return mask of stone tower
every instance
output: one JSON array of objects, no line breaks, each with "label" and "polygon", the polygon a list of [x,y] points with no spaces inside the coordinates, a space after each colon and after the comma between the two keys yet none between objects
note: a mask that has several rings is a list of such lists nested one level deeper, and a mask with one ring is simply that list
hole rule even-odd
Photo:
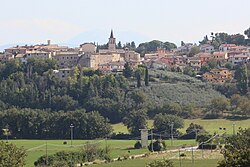
[{"label": "stone tower", "polygon": [[109,51],[115,51],[116,49],[116,39],[115,39],[113,34],[113,30],[111,30],[110,39],[109,37],[108,47]]}]

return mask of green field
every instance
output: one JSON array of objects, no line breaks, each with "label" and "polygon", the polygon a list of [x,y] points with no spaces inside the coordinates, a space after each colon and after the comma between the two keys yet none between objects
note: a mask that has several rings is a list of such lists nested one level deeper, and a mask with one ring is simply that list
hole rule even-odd
[{"label": "green field", "polygon": [[[36,161],[40,156],[45,155],[46,149],[46,141],[44,140],[11,140],[9,141],[13,143],[20,147],[22,146],[27,150],[28,156],[26,160],[27,164],[26,166],[29,167],[33,166],[34,161]],[[111,149],[111,157],[114,158],[121,157],[125,155],[133,155],[140,154],[148,152],[148,150],[146,149],[133,149],[133,145],[134,145],[136,141],[134,140],[107,140],[107,144]],[[62,144],[64,140],[47,140],[47,146],[48,154],[52,154],[61,151],[80,150],[84,147],[81,145],[86,144],[87,140],[73,140],[73,147],[70,147],[70,141],[66,141],[69,143],[66,145]],[[171,146],[171,141],[166,139],[166,143],[168,147],[167,149],[173,149],[181,147],[185,144],[187,146],[192,146],[196,144],[194,140],[174,140],[173,142],[173,146]],[[105,140],[91,140],[90,143],[99,143],[101,147],[105,147],[106,145]]]},{"label": "green field", "polygon": [[[205,128],[205,130],[211,133],[215,132],[220,132],[219,128],[226,128],[226,132],[229,134],[232,134],[233,132],[233,123],[235,123],[235,127],[236,133],[239,128],[239,127],[244,128],[250,128],[250,119],[242,120],[236,120],[218,119],[186,119],[184,122],[184,128],[180,129],[181,132],[185,133],[185,131],[191,122],[201,125]],[[128,133],[128,131],[126,127],[121,123],[117,124],[114,124],[113,126],[114,132],[119,133]],[[149,120],[148,123],[148,127],[151,128],[153,124],[153,120]]]},{"label": "green field", "polygon": [[179,153],[177,152],[170,153],[157,155],[155,156],[151,156],[146,158],[129,160],[119,161],[107,164],[105,164],[91,165],[94,167],[140,167],[144,167],[149,163],[155,160],[165,159],[169,159],[173,162],[175,167],[179,167],[181,163],[181,167],[216,167],[219,160],[222,159],[222,155],[217,151],[213,152],[209,151],[204,151],[203,154],[203,158],[202,156],[202,152],[200,151],[194,151],[193,156],[193,162],[192,159],[192,153],[187,151],[183,151],[180,153],[185,153],[186,157],[179,159]]},{"label": "green field", "polygon": [[[107,164],[91,165],[91,167],[145,167],[146,165],[147,164],[153,161],[153,159],[134,159],[136,160],[131,160],[115,162],[113,163]],[[217,165],[218,160],[216,159],[208,159],[204,160],[196,160],[193,165],[192,160],[182,160],[182,167],[216,167]],[[180,165],[180,164],[179,160],[173,160],[174,165],[175,167],[179,167]]]},{"label": "green field", "polygon": [[[204,120],[200,119],[194,119],[190,120],[185,120],[185,127],[179,131],[184,133],[186,129],[191,122],[196,123],[201,125],[208,131],[212,133],[216,131],[220,132],[219,127],[226,128],[226,132],[232,134],[233,132],[233,123],[235,123],[235,128],[237,132],[239,127],[246,128],[250,128],[250,119],[238,121],[236,119],[235,121],[223,119]],[[32,167],[35,160],[40,156],[45,155],[46,147],[45,145],[46,141],[44,140],[9,140],[18,146],[18,147],[23,146],[27,150],[28,156],[26,160],[27,164],[26,167]],[[133,146],[136,141],[134,140],[107,140],[107,144],[111,149],[111,157],[114,158],[121,157],[128,154],[130,155],[134,155],[148,152],[148,149],[141,149],[137,150],[133,149]],[[73,147],[70,147],[70,140],[67,140],[68,145],[64,145],[63,142],[65,140],[47,140],[47,146],[48,154],[52,154],[56,152],[66,150],[64,151],[75,150],[82,150],[83,146],[88,140],[73,140]],[[196,144],[194,140],[173,140],[173,146],[171,146],[171,141],[166,139],[167,148],[168,150],[182,147],[183,145],[187,146],[185,147],[192,146]],[[144,159],[143,160],[139,159],[112,163],[112,165],[117,166],[129,166],[133,167],[134,164],[143,164],[140,166],[145,166],[145,163],[152,161],[152,159]],[[127,133],[128,132],[125,126],[122,123],[113,125],[113,128],[116,133],[121,132]],[[216,166],[215,164],[217,163],[218,157],[213,157],[206,160],[208,164]],[[99,143],[102,148],[106,146],[105,140],[91,140],[90,143]],[[190,160],[187,160],[185,166],[191,166],[194,164],[189,164]],[[149,127],[152,127],[153,120],[149,120]],[[197,165],[203,161],[198,158],[197,161]],[[175,159],[173,163],[178,163]],[[108,166],[112,167],[110,163]]]}]

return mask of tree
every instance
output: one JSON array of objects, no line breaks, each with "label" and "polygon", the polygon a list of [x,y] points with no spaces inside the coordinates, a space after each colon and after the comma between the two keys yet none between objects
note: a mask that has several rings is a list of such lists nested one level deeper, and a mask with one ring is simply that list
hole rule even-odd
[{"label": "tree", "polygon": [[65,96],[53,96],[52,99],[51,106],[52,110],[60,111],[58,110],[70,111],[71,109],[71,111],[76,109],[78,105],[78,102],[76,101],[71,97],[67,95],[63,95]]},{"label": "tree", "polygon": [[123,75],[124,77],[129,78],[131,77],[133,73],[133,70],[127,61],[124,66]]},{"label": "tree", "polygon": [[227,110],[230,104],[229,100],[227,98],[223,97],[218,97],[220,98],[216,98],[212,99],[211,103],[209,108],[210,108],[211,113],[215,114],[217,114],[215,115],[220,114]]},{"label": "tree", "polygon": [[1,141],[0,144],[0,166],[7,167],[20,167],[25,165],[25,158],[27,155],[24,149],[23,148],[19,148],[14,145],[15,144],[9,143],[8,143]]},{"label": "tree", "polygon": [[210,69],[213,69],[217,67],[218,65],[218,63],[216,59],[211,59],[209,60],[208,61],[208,65]]},{"label": "tree", "polygon": [[250,28],[248,28],[248,29],[244,31],[244,33],[250,40]]},{"label": "tree", "polygon": [[174,134],[176,134],[178,128],[183,128],[184,124],[184,120],[181,118],[177,116],[164,114],[159,113],[161,114],[157,114],[154,118],[154,123],[153,121],[154,128],[156,132],[165,132],[165,134],[170,134],[172,127],[173,133]]},{"label": "tree", "polygon": [[145,109],[141,109],[139,110],[134,110],[129,113],[123,120],[124,123],[127,127],[130,133],[134,136],[139,136],[140,134],[140,129],[144,129],[147,128],[147,118],[148,120],[147,111]]},{"label": "tree", "polygon": [[145,77],[144,82],[145,80],[145,86],[149,86],[149,78],[148,69],[149,68],[145,67]]},{"label": "tree", "polygon": [[204,132],[205,131],[203,127],[204,126],[198,125],[200,124],[191,123],[187,129],[186,128],[186,133],[187,133],[196,132],[194,133]]},{"label": "tree", "polygon": [[234,94],[231,98],[231,103],[233,107],[234,111],[233,110],[233,114],[239,114],[246,115],[250,114],[250,100],[245,96],[241,96],[238,94]]},{"label": "tree", "polygon": [[138,88],[141,87],[141,79],[144,74],[145,70],[145,68],[143,67],[138,67],[135,72],[135,76],[137,80],[137,86]]},{"label": "tree", "polygon": [[224,149],[223,150],[224,160],[223,160],[218,163],[218,167],[235,167],[237,166],[246,167],[250,166],[250,128],[243,130],[242,129],[235,135],[227,137],[225,141],[226,144]]},{"label": "tree", "polygon": [[196,54],[200,53],[200,48],[198,46],[194,46],[194,48],[193,46],[188,54],[189,57],[191,57],[195,55]]},{"label": "tree", "polygon": [[174,167],[173,162],[169,160],[165,159],[161,160],[155,160],[152,162],[146,165],[146,167]]},{"label": "tree", "polygon": [[167,114],[176,115],[180,115],[180,114],[182,110],[182,109],[179,103],[171,102],[169,103],[165,103],[162,108],[161,112]]},{"label": "tree", "polygon": [[134,49],[132,50],[136,49],[136,46],[134,41],[132,41],[131,44],[131,49]]},{"label": "tree", "polygon": [[122,45],[120,40],[117,45],[117,49],[122,49]]},{"label": "tree", "polygon": [[166,149],[166,145],[164,140],[159,140],[159,139],[153,142],[154,143],[151,142],[148,146],[148,150],[153,152],[154,151],[162,151]]},{"label": "tree", "polygon": [[248,90],[248,78],[247,69],[245,64],[240,65],[236,66],[235,74],[234,77],[237,81],[237,87],[241,94],[243,95],[247,94]]},{"label": "tree", "polygon": [[134,108],[138,109],[141,108],[145,107],[145,103],[146,103],[148,99],[147,94],[140,90],[139,91],[135,90],[137,91],[133,91],[130,95],[129,97],[132,99],[135,104]]}]

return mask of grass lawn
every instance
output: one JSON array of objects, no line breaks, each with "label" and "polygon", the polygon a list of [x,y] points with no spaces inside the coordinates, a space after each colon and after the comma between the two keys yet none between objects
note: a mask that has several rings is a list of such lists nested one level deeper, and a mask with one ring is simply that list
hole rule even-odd
[{"label": "grass lawn", "polygon": [[[123,161],[116,162],[108,164],[103,164],[93,165],[89,165],[92,167],[145,167],[146,165],[147,164],[153,161],[153,159],[148,159],[144,158],[146,159],[139,159]],[[208,159],[204,160],[196,160],[193,165],[192,160],[182,160],[181,165],[182,163],[182,167],[216,167],[217,165],[218,160],[216,159]],[[174,167],[179,167],[180,165],[180,164],[179,160],[175,160],[177,159],[173,160]]]},{"label": "grass lawn", "polygon": [[[19,147],[23,146],[27,151],[28,155],[26,161],[27,167],[32,167],[35,160],[36,161],[40,156],[45,155],[46,149],[46,145],[45,147],[46,141],[44,140],[9,140],[9,142],[11,142],[15,144]],[[107,140],[107,144],[111,149],[111,157],[114,158],[120,157],[128,154],[129,155],[133,155],[140,154],[148,152],[147,148],[143,149],[133,149],[133,147],[136,141],[134,140]],[[87,142],[87,140],[73,140],[73,147],[70,147],[70,140],[67,141],[67,145],[62,144],[64,140],[47,140],[47,146],[48,154],[52,154],[60,151],[81,150],[83,146],[81,146]],[[174,140],[173,142],[173,146],[171,146],[171,141],[166,139],[167,149],[172,149],[181,147],[185,144],[187,146],[192,146],[196,144],[194,140]],[[101,147],[105,147],[106,145],[105,140],[91,140],[90,143],[99,143]]]},{"label": "grass lawn", "polygon": [[133,167],[144,167],[149,163],[155,160],[164,159],[170,159],[173,163],[175,167],[179,167],[180,165],[184,167],[216,167],[219,160],[222,159],[222,155],[218,151],[214,152],[208,151],[204,151],[204,156],[202,159],[202,152],[200,151],[194,151],[193,156],[194,161],[192,161],[192,153],[185,151],[187,152],[182,152],[180,153],[185,153],[186,157],[179,159],[178,155],[180,154],[177,152],[157,155],[155,156],[139,159],[128,160],[115,162],[107,164],[90,165],[93,167],[128,167],[126,166]]},{"label": "grass lawn", "polygon": [[[233,132],[233,123],[235,123],[235,129],[237,133],[237,131],[239,127],[244,128],[250,128],[250,119],[242,120],[236,120],[218,119],[185,119],[184,122],[184,128],[180,129],[181,132],[185,133],[185,131],[189,125],[192,122],[203,126],[205,129],[211,133],[216,132],[214,131],[220,132],[222,130],[219,130],[220,126],[222,128],[226,128],[226,132],[229,134],[232,134]],[[117,124],[112,125],[115,133],[128,133],[128,131],[126,127],[121,123]],[[153,125],[153,120],[149,120],[148,122],[148,126],[150,129]]]},{"label": "grass lawn", "polygon": [[[189,120],[185,120],[185,127],[179,131],[184,132],[191,122],[196,123],[201,125],[208,131],[212,133],[215,131],[219,131],[219,127],[226,128],[226,133],[233,134],[233,122],[235,125],[236,133],[239,127],[246,128],[250,128],[250,119],[238,121],[238,120],[233,121],[224,119],[217,119],[209,120],[195,119]],[[13,143],[19,147],[23,146],[27,150],[28,156],[26,160],[27,167],[32,167],[34,162],[41,156],[45,154],[45,149],[46,149],[45,145],[46,141],[44,140],[9,140]],[[111,149],[111,157],[115,158],[129,154],[132,155],[145,153],[149,151],[146,149],[141,149],[137,150],[132,148],[136,141],[134,140],[108,140],[107,144]],[[61,151],[77,150],[81,150],[83,146],[81,146],[87,142],[87,140],[74,140],[73,143],[74,147],[70,147],[70,140],[66,141],[69,143],[66,145],[62,144],[64,140],[48,140],[47,143],[48,154],[52,154]],[[171,146],[171,141],[166,139],[166,143],[168,147],[167,150],[182,147],[184,144],[186,147],[191,146],[196,144],[194,140],[173,140],[173,146]],[[150,159],[142,159],[144,160],[138,159],[140,160],[131,160],[127,161],[124,165],[133,167],[137,162],[142,164],[143,167],[146,162],[150,162]],[[127,129],[122,123],[113,125],[113,128],[116,133],[121,132],[127,133]],[[101,147],[105,147],[105,140],[91,140],[90,143],[100,143]],[[216,164],[218,158],[211,158],[204,164]],[[122,162],[116,162],[111,164],[114,165],[119,164],[116,166],[122,167]],[[152,127],[153,120],[148,120],[149,127]],[[202,163],[202,160],[197,160],[197,164]],[[189,166],[189,161],[187,160],[187,164],[183,166]],[[191,166],[194,164],[190,164]]]}]

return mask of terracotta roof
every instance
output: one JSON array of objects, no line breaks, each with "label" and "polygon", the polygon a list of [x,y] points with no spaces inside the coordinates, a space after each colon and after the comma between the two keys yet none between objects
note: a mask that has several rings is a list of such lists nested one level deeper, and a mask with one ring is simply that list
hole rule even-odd
[{"label": "terracotta roof", "polygon": [[235,47],[237,45],[233,44],[221,44],[220,47]]}]

